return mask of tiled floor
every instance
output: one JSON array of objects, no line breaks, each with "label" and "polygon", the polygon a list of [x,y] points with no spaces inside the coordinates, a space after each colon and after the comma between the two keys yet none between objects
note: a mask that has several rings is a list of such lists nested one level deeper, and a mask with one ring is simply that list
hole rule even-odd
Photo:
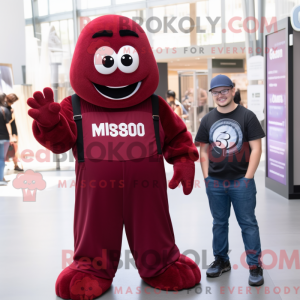
[{"label": "tiled floor", "polygon": [[[196,168],[196,180],[200,180],[200,188],[195,188],[190,196],[184,196],[181,189],[168,190],[170,212],[172,220],[177,244],[181,252],[194,250],[199,255],[202,274],[201,284],[193,289],[181,291],[176,294],[172,292],[158,291],[148,287],[140,278],[136,269],[131,264],[129,269],[122,266],[118,271],[111,287],[101,298],[106,299],[197,299],[201,297],[205,299],[281,299],[285,300],[300,299],[300,274],[299,259],[300,237],[300,200],[287,200],[265,188],[264,175],[264,161],[262,161],[256,173],[255,178],[258,193],[256,213],[259,224],[262,244],[262,248],[273,255],[266,254],[263,261],[269,265],[274,261],[274,266],[270,269],[264,271],[265,283],[260,289],[249,288],[247,284],[248,280],[248,271],[241,265],[240,258],[243,251],[243,245],[239,226],[232,210],[230,222],[230,256],[232,265],[236,264],[238,268],[215,279],[208,279],[205,275],[206,267],[213,259],[211,246],[212,242],[212,222],[199,162]],[[1,299],[10,300],[49,300],[60,299],[55,295],[54,286],[56,279],[62,268],[62,250],[73,250],[73,231],[74,187],[72,182],[75,178],[74,171],[52,171],[42,173],[44,179],[47,183],[47,189],[37,192],[37,201],[30,203],[22,201],[22,190],[14,189],[11,183],[6,187],[0,187],[0,277]],[[289,259],[294,250],[298,258],[289,269],[285,262],[280,270],[280,261],[286,252]],[[124,232],[121,258],[124,263],[125,251],[129,248]],[[171,180],[172,172],[172,166],[166,165],[167,178]],[[58,187],[59,180],[66,180],[66,187]],[[17,175],[11,174],[6,177],[12,180]]]}]

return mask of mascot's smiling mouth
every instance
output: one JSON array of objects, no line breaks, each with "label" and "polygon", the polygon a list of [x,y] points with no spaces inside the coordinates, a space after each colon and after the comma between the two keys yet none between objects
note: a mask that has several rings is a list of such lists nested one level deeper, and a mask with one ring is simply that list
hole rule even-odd
[{"label": "mascot's smiling mouth", "polygon": [[138,82],[130,85],[122,86],[114,86],[116,87],[100,85],[95,83],[93,83],[93,84],[97,91],[103,96],[110,99],[115,100],[121,100],[129,98],[137,92],[141,85],[142,81]]}]

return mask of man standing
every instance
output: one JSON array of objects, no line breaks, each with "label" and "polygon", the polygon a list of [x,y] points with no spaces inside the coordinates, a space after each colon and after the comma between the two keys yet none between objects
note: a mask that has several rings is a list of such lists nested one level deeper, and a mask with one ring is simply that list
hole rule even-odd
[{"label": "man standing", "polygon": [[261,145],[261,140],[265,135],[261,126],[255,114],[246,108],[234,102],[235,91],[231,79],[224,75],[218,75],[211,80],[210,90],[217,107],[203,117],[194,143],[200,146],[200,158],[202,171],[205,179],[206,187],[210,208],[213,218],[213,251],[215,259],[207,271],[207,277],[217,277],[231,269],[228,253],[228,233],[230,210],[232,203],[238,223],[241,228],[243,240],[250,272],[249,285],[258,286],[264,284],[262,264],[260,260],[261,254],[261,248],[259,230],[255,214],[256,198],[256,187],[254,179],[254,174],[258,166],[262,152]]}]

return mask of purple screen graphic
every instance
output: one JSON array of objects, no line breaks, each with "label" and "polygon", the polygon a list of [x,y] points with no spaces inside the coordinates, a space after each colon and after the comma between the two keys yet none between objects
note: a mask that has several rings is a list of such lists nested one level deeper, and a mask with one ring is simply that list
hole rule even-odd
[{"label": "purple screen graphic", "polygon": [[267,67],[266,65],[267,78],[266,82],[267,86],[267,151],[268,177],[276,181],[286,185],[286,166],[287,144],[287,125],[286,121],[287,101],[286,97],[287,67],[286,38],[285,29],[267,36],[267,47],[271,50],[267,54]]}]

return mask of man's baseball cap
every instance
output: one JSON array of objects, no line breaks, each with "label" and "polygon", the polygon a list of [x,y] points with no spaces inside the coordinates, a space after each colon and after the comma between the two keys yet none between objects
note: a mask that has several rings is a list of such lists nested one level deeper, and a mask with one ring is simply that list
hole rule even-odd
[{"label": "man's baseball cap", "polygon": [[210,85],[210,90],[209,90],[210,92],[213,88],[220,87],[224,86],[233,87],[233,83],[230,78],[225,75],[219,74],[221,75],[218,75],[212,79]]}]

